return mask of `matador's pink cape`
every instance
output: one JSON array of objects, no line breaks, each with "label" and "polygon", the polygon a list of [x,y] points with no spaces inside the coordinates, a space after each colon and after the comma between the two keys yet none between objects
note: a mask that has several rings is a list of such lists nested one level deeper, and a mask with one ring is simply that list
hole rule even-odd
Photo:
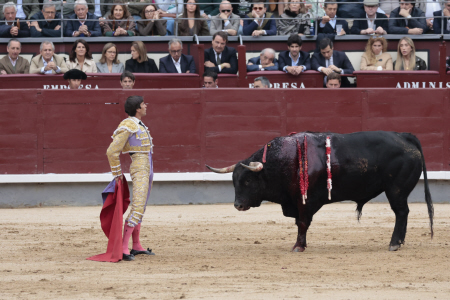
[{"label": "matador's pink cape", "polygon": [[121,181],[116,185],[114,180],[110,183],[102,193],[104,202],[100,215],[101,226],[105,234],[108,238],[108,243],[106,253],[97,255],[87,258],[89,260],[107,262],[117,262],[121,260],[123,255],[122,244],[123,213],[126,211],[130,203],[130,196],[127,182],[124,176],[123,178],[123,182]]}]

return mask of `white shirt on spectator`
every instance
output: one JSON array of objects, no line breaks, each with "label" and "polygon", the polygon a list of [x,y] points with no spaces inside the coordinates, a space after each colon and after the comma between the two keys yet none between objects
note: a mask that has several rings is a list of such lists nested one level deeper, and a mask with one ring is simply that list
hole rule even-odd
[{"label": "white shirt on spectator", "polygon": [[178,72],[178,73],[182,73],[181,68],[181,63],[180,65],[181,58],[181,56],[178,61],[177,63],[172,57],[172,59],[174,64]]},{"label": "white shirt on spectator", "polygon": [[[46,60],[42,57],[43,63],[44,65],[41,69],[41,73],[44,74],[52,74],[52,71],[54,70],[51,69],[47,71],[45,71],[45,68],[47,65],[48,64]],[[61,71],[59,66],[57,66],[57,68],[56,73],[60,73]],[[50,61],[51,62],[53,62],[53,56]]]},{"label": "white shirt on spectator", "polygon": [[[331,18],[329,22],[328,22],[332,27],[334,29],[336,25],[336,15],[332,20]],[[324,28],[326,24],[324,24],[321,22],[320,21],[319,26],[322,28]]]},{"label": "white shirt on spectator", "polygon": [[[293,61],[295,60],[292,58],[290,51],[289,53],[289,57],[291,58],[291,66],[298,66],[299,61],[301,54],[300,52],[297,59],[298,60]],[[304,65],[300,65],[303,67],[302,71],[303,73],[306,69],[306,66]],[[288,72],[286,68],[287,67],[286,65],[283,69],[286,73]]]},{"label": "white shirt on spectator", "polygon": [[368,25],[368,28],[374,29],[375,30],[376,28],[375,26],[376,14],[375,17],[373,20],[369,19],[368,15],[366,14],[367,21]]},{"label": "white shirt on spectator", "polygon": [[[326,60],[325,59],[326,67],[327,68],[332,65],[334,65],[333,61],[333,57],[331,55],[330,59]],[[318,70],[320,73],[323,67],[321,65],[318,69]],[[344,70],[342,68],[340,74],[344,74]]]},{"label": "white shirt on spectator", "polygon": [[98,17],[102,17],[100,6],[101,0],[95,0],[95,9],[94,14]]},{"label": "white shirt on spectator", "polygon": [[438,1],[429,0],[427,3],[426,8],[426,15],[425,13],[426,18],[434,18],[434,17],[433,13],[436,11],[442,10],[441,9]]},{"label": "white shirt on spectator", "polygon": [[22,0],[17,0],[16,10],[17,8],[16,18],[22,19],[26,19],[26,16],[23,10]]}]

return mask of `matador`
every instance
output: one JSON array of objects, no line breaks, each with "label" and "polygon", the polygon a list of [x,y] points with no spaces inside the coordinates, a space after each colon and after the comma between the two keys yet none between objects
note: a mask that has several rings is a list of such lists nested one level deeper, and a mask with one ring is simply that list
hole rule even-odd
[{"label": "matador", "polygon": [[[113,140],[107,151],[107,155],[112,172],[115,179],[116,183],[123,179],[123,175],[119,157],[120,153],[126,154],[127,152],[131,156],[132,162],[130,168],[130,174],[132,179],[133,187],[132,203],[130,212],[125,220],[122,245],[123,253],[123,260],[129,261],[134,259],[136,255],[140,254],[155,255],[150,249],[145,250],[140,243],[139,237],[142,221],[150,194],[153,178],[153,164],[152,159],[153,145],[152,138],[147,128],[142,121],[141,118],[146,115],[147,106],[143,101],[143,97],[139,96],[131,96],[127,98],[125,105],[125,112],[130,116],[122,121],[112,135]],[[128,243],[132,235],[132,250],[129,252]]]}]

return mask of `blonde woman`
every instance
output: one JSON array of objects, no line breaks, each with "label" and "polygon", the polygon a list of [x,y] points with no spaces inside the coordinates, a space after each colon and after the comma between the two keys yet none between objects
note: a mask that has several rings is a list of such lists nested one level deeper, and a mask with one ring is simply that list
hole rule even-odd
[{"label": "blonde woman", "polygon": [[281,16],[282,19],[277,20],[277,27],[278,35],[289,35],[295,33],[301,35],[310,35],[310,19],[313,17],[308,13],[304,3],[299,0],[290,0],[287,8]]},{"label": "blonde woman", "polygon": [[158,69],[153,59],[147,58],[147,51],[145,46],[142,41],[134,41],[131,45],[131,54],[132,58],[126,61],[125,70],[134,73],[158,73]]},{"label": "blonde woman", "polygon": [[387,42],[385,38],[381,37],[375,38],[370,38],[366,46],[365,53],[361,56],[360,70],[393,70],[393,63],[391,55],[387,53]]},{"label": "blonde woman", "polygon": [[397,55],[397,60],[393,62],[394,70],[405,70],[409,71],[420,70],[427,70],[427,66],[425,61],[415,55],[415,47],[413,41],[408,37],[404,37],[399,41]]},{"label": "blonde woman", "polygon": [[118,59],[118,53],[116,45],[112,43],[107,43],[104,47],[102,51],[102,55],[100,61],[96,63],[97,67],[97,72],[100,73],[123,73],[124,71],[124,66]]}]

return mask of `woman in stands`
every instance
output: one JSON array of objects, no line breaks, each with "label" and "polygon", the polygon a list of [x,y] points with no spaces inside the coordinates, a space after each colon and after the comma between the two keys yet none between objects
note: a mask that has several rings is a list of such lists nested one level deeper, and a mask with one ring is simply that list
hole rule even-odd
[{"label": "woman in stands", "polygon": [[289,3],[284,12],[281,16],[282,19],[277,20],[277,27],[278,35],[290,35],[294,33],[301,35],[310,35],[310,21],[312,17],[311,14],[307,13],[307,10],[304,3],[300,2],[300,0],[290,0]]},{"label": "woman in stands", "polygon": [[158,73],[158,69],[153,59],[148,58],[146,48],[142,41],[134,41],[131,45],[131,54],[132,58],[126,61],[125,70],[134,73]]},{"label": "woman in stands", "polygon": [[135,25],[134,19],[127,10],[127,6],[122,3],[116,3],[113,6],[112,4],[110,14],[105,22],[100,23],[102,28],[103,34],[108,37],[127,36],[135,36],[135,29],[136,23]]},{"label": "woman in stands", "polygon": [[97,64],[96,62],[97,68],[97,72],[100,73],[123,73],[124,71],[124,66],[118,59],[118,53],[116,45],[112,43],[107,43],[104,47],[102,51],[102,55],[100,60]]},{"label": "woman in stands", "polygon": [[183,13],[178,17],[182,18],[178,20],[178,36],[192,36],[195,34],[199,36],[209,36],[210,34],[208,26],[206,20],[201,17],[200,12],[199,5],[197,5],[198,0],[187,0]]},{"label": "woman in stands", "polygon": [[397,57],[396,61],[393,62],[394,70],[407,70],[411,71],[418,70],[427,70],[427,66],[425,61],[415,55],[415,47],[413,41],[408,37],[403,37],[399,42],[398,46]]},{"label": "woman in stands", "polygon": [[141,15],[142,19],[148,19],[146,20],[140,20],[137,22],[138,28],[138,34],[142,36],[154,36],[156,35],[161,36],[165,36],[167,32],[166,27],[167,20],[160,18],[160,13],[157,8],[156,4],[151,4],[142,9]]},{"label": "woman in stands", "polygon": [[69,56],[69,62],[67,62],[68,69],[77,69],[82,71],[86,73],[97,73],[97,69],[95,61],[93,60],[90,52],[88,43],[84,39],[79,39],[74,42],[71,52]]},{"label": "woman in stands", "polygon": [[387,40],[383,37],[377,37],[375,38],[371,38],[369,39],[365,49],[365,53],[361,56],[360,70],[393,70],[393,63],[391,55],[387,53]]}]

